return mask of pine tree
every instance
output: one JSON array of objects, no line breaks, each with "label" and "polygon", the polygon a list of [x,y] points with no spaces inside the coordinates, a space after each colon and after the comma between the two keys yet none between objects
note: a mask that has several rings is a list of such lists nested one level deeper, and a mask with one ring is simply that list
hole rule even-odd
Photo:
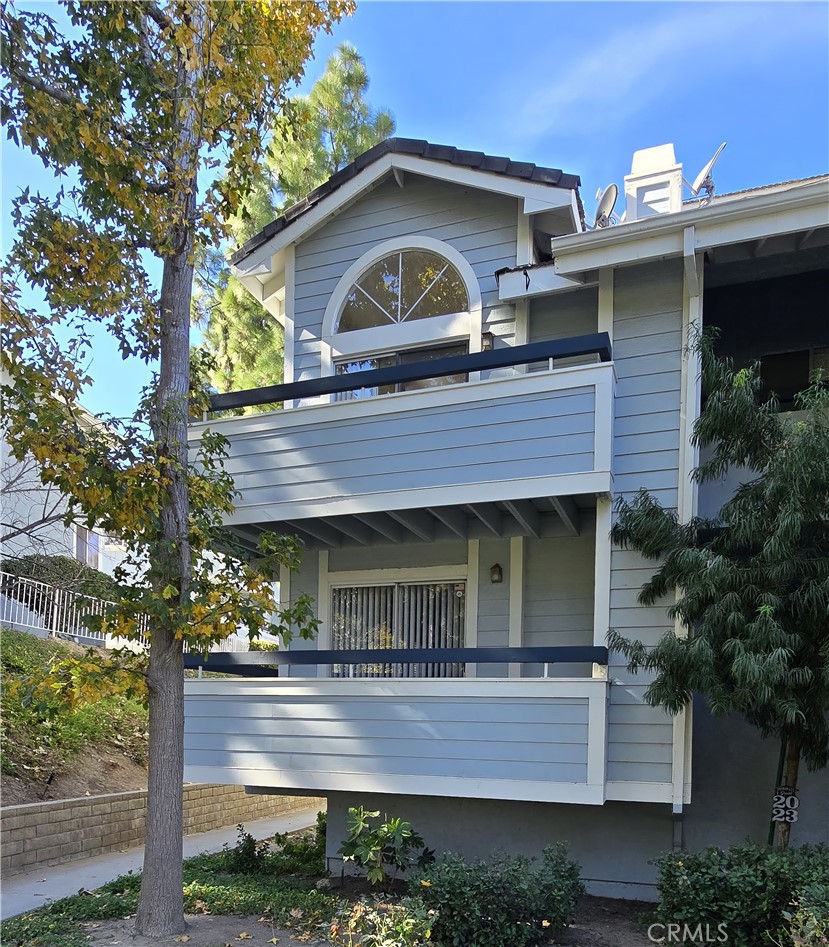
[{"label": "pine tree", "polygon": [[[732,362],[715,357],[712,336],[699,339],[705,403],[693,432],[696,445],[713,447],[712,457],[697,468],[693,478],[700,484],[720,477],[732,466],[751,470],[751,478],[736,490],[714,520],[695,519],[685,524],[645,492],[618,504],[612,540],[662,564],[641,591],[638,600],[647,606],[678,588],[677,600],[668,613],[685,627],[685,637],[669,633],[653,649],[611,631],[609,645],[625,655],[631,668],[656,672],[645,699],[676,714],[698,693],[704,695],[713,714],[739,713],[765,736],[776,736],[786,745],[785,784],[796,789],[801,758],[811,770],[825,767],[829,758],[829,416],[829,388],[818,379],[796,398],[797,414],[781,413],[776,399],[762,401],[759,365],[735,372]],[[791,825],[777,822],[775,845],[787,846]]]},{"label": "pine tree", "polygon": [[[395,121],[388,111],[371,109],[366,99],[369,82],[364,61],[352,45],[345,43],[332,56],[308,96],[294,96],[275,124],[271,146],[245,202],[230,224],[234,243],[241,244],[290,206],[368,149],[394,133]],[[218,391],[240,390],[279,383],[282,379],[284,341],[281,327],[273,316],[253,299],[215,253],[200,266],[200,290],[195,317],[204,325],[204,346],[217,363],[209,379]]]}]

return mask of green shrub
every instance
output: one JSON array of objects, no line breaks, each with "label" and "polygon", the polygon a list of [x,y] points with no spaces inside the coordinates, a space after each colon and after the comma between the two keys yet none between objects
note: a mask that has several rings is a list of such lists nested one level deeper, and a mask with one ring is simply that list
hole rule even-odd
[{"label": "green shrub", "polygon": [[319,877],[326,874],[326,859],[325,855],[326,841],[327,816],[325,812],[318,812],[313,832],[290,835],[278,835],[273,839],[271,858],[271,871],[285,875],[296,875],[304,877]]},{"label": "green shrub", "polygon": [[431,930],[436,917],[436,911],[427,908],[419,898],[406,898],[397,903],[386,903],[376,900],[364,898],[353,904],[343,903],[331,924],[328,932],[332,944],[345,947],[420,947],[431,941]]},{"label": "green shrub", "polygon": [[415,865],[421,867],[433,860],[433,852],[426,848],[422,838],[413,829],[410,823],[401,819],[385,816],[381,821],[379,811],[368,811],[361,806],[349,808],[346,823],[348,835],[339,851],[345,861],[352,861],[366,871],[366,876],[371,885],[382,886],[393,880],[398,871],[404,871]]},{"label": "green shrub", "polygon": [[2,710],[4,744],[1,767],[6,774],[42,779],[52,770],[59,770],[92,743],[113,746],[139,763],[145,762],[147,747],[147,711],[140,702],[121,696],[107,697],[89,704],[73,706],[46,688],[40,689],[37,699],[33,699],[24,683],[32,676],[40,677],[55,663],[77,655],[77,651],[55,641],[38,639],[28,633],[3,629],[0,635],[4,684],[0,706]]},{"label": "green shrub", "polygon": [[250,651],[257,652],[275,652],[279,651],[279,647],[278,643],[270,641],[258,639],[250,640],[249,647]]},{"label": "green shrub", "polygon": [[[119,598],[121,587],[112,577],[69,556],[33,554],[4,560],[3,571],[14,576],[30,579],[87,596],[107,600],[113,600]],[[14,586],[10,585],[3,591],[25,602],[26,593],[21,590],[15,591]]]},{"label": "green shrub", "polygon": [[544,850],[540,859],[500,856],[496,859],[467,864],[460,856],[449,854],[442,856],[413,880],[412,886],[427,907],[437,911],[432,935],[435,942],[446,947],[532,947],[547,940],[555,930],[568,924],[573,918],[577,902],[584,892],[577,863],[568,857],[566,845],[560,844]]},{"label": "green shrub", "polygon": [[829,947],[829,890],[825,887],[808,886],[801,897],[790,905],[788,910],[784,911],[785,924],[772,940],[779,947]]},{"label": "green shrub", "polygon": [[326,814],[321,812],[311,833],[286,834],[278,835],[269,840],[256,840],[240,823],[237,827],[237,844],[233,849],[226,848],[216,856],[202,856],[198,868],[243,875],[294,875],[304,877],[318,877],[326,873],[325,848]]},{"label": "green shrub", "polygon": [[829,850],[824,846],[806,846],[786,850],[746,846],[736,846],[728,850],[710,848],[698,853],[668,853],[653,861],[659,869],[660,904],[652,916],[654,923],[696,926],[708,924],[713,931],[721,924],[726,925],[729,947],[767,947],[784,937],[786,946],[819,945],[821,940],[797,940],[791,930],[798,925],[805,930],[810,924],[809,915],[814,916],[816,930],[829,911]]},{"label": "green shrub", "polygon": [[74,652],[66,644],[50,639],[40,639],[29,633],[3,628],[0,632],[0,656],[4,677],[15,676],[24,676],[38,671],[57,661],[71,657]]}]

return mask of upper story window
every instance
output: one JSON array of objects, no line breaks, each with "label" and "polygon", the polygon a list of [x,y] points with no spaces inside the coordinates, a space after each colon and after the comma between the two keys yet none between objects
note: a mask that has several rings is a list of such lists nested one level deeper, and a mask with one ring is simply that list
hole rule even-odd
[{"label": "upper story window", "polygon": [[100,568],[100,538],[97,533],[82,526],[76,524],[75,531],[75,558],[86,565],[96,569]]},{"label": "upper story window", "polygon": [[[469,261],[452,245],[428,236],[413,234],[391,238],[365,253],[351,264],[335,286],[327,303],[322,325],[320,356],[320,371],[323,376],[468,352],[480,352],[482,325],[482,297],[477,277]],[[466,375],[438,381],[433,384],[448,384],[466,379]],[[370,389],[362,395],[379,394],[380,390]],[[430,387],[429,382],[420,382],[417,387]]]},{"label": "upper story window", "polygon": [[337,327],[339,333],[404,323],[409,321],[469,311],[470,305],[466,285],[456,267],[440,254],[429,250],[410,248],[389,253],[371,265],[352,285],[346,296]]}]

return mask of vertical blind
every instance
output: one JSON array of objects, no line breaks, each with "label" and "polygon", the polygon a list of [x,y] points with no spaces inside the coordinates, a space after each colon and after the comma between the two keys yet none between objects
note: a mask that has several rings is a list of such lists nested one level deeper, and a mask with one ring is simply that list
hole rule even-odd
[{"label": "vertical blind", "polygon": [[[334,649],[453,648],[464,646],[465,584],[458,582],[437,584],[403,584],[334,588],[332,599],[332,636]],[[360,665],[332,665],[332,676],[377,677],[463,677],[463,664],[435,663],[412,664],[383,663]]]}]

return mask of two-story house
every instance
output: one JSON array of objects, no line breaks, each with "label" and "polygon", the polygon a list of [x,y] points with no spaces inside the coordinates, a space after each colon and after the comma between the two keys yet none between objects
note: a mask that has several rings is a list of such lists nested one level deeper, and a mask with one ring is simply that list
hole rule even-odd
[{"label": "two-story house", "polygon": [[[371,149],[267,227],[233,256],[234,272],[285,329],[285,386],[215,397],[216,410],[281,401],[284,409],[193,424],[194,442],[208,428],[226,435],[239,501],[230,523],[252,545],[262,529],[294,533],[307,547],[301,570],[279,576],[283,601],[313,595],[321,628],[315,642],[294,641],[278,675],[186,683],[186,776],[191,780],[242,784],[260,791],[327,795],[332,868],[349,806],[361,803],[411,820],[432,847],[482,855],[498,848],[532,853],[556,839],[567,839],[595,893],[647,897],[654,878],[647,860],[666,848],[766,836],[777,751],[736,720],[711,720],[704,708],[671,717],[642,700],[648,681],[604,648],[609,627],[650,642],[672,629],[665,605],[641,606],[636,595],[653,568],[635,552],[614,548],[608,539],[614,500],[644,487],[685,518],[715,507],[729,483],[700,490],[688,478],[697,461],[689,436],[701,402],[697,366],[686,345],[691,331],[705,322],[721,325],[723,349],[739,358],[762,357],[775,387],[801,384],[829,347],[827,177],[683,203],[682,170],[669,146],[638,152],[624,186],[624,224],[587,230],[576,177],[561,171],[412,140],[391,139]],[[826,773],[804,778],[798,839],[829,840]]]}]

